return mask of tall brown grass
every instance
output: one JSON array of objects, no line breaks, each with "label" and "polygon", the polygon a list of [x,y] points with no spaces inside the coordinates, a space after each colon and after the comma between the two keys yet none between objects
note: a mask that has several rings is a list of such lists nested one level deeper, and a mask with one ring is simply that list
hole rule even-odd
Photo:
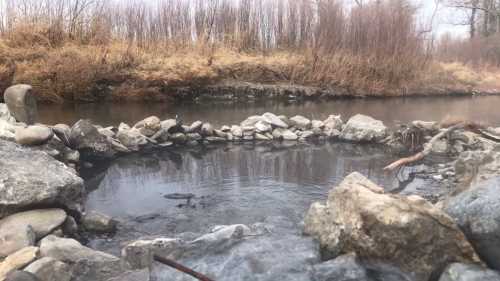
[{"label": "tall brown grass", "polygon": [[424,36],[416,27],[416,10],[408,0],[377,0],[351,5],[339,0],[160,0],[156,1],[54,0],[5,0],[0,6],[0,52],[5,59],[0,65],[6,65],[6,61],[15,62],[17,68],[13,81],[33,84],[40,96],[48,100],[89,100],[104,87],[113,86],[112,94],[118,98],[136,96],[152,91],[165,92],[166,88],[178,85],[204,84],[226,79],[236,79],[260,82],[290,82],[323,87],[342,87],[357,95],[399,94],[405,85],[418,78],[428,66],[430,57]]}]

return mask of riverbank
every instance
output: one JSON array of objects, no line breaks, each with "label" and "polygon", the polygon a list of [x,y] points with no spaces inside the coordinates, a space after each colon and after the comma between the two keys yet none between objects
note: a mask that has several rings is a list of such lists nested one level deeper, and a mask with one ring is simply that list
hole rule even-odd
[{"label": "riverbank", "polygon": [[412,63],[406,65],[390,61],[384,62],[367,57],[355,56],[342,52],[322,57],[316,64],[311,52],[273,51],[264,53],[252,52],[240,52],[230,49],[219,48],[215,49],[189,48],[164,51],[158,49],[150,50],[131,48],[119,43],[103,46],[81,45],[67,43],[61,46],[51,47],[35,41],[32,45],[16,45],[0,40],[0,92],[12,83],[24,83],[32,85],[39,101],[49,102],[152,101],[191,101],[203,99],[244,100],[267,99],[311,99],[349,97],[377,97],[402,96],[496,94],[500,92],[499,71],[474,69],[459,63],[430,62],[418,67]]},{"label": "riverbank", "polygon": [[[131,125],[103,127],[84,119],[75,123],[50,126],[37,124],[37,110],[28,86],[17,85],[6,92],[7,105],[0,104],[0,166],[0,189],[8,191],[0,194],[0,226],[1,246],[0,281],[8,274],[27,274],[34,280],[71,281],[154,280],[181,280],[185,277],[178,272],[159,268],[155,260],[173,259],[206,274],[215,280],[234,280],[236,276],[251,276],[256,280],[275,280],[287,277],[292,280],[326,280],[334,278],[346,270],[354,271],[359,280],[376,280],[375,276],[383,276],[385,280],[433,281],[468,274],[500,280],[500,275],[485,265],[497,271],[496,249],[499,244],[494,235],[498,230],[493,223],[500,215],[488,208],[499,203],[495,191],[499,159],[497,139],[498,128],[474,127],[469,121],[431,122],[415,121],[396,128],[387,128],[384,123],[369,116],[358,114],[344,121],[341,116],[332,114],[324,120],[310,119],[300,116],[279,116],[270,112],[245,118],[242,122],[214,127],[206,120],[185,124],[178,118],[162,120],[154,115]],[[425,174],[447,186],[445,194],[425,199],[413,193],[408,196],[385,190],[358,173],[351,173],[331,191],[326,204],[314,203],[306,214],[303,235],[287,220],[276,216],[250,223],[230,225],[213,225],[208,233],[183,233],[172,236],[152,237],[129,229],[135,236],[122,246],[121,257],[101,252],[79,244],[83,237],[101,235],[104,241],[111,239],[119,224],[109,216],[84,210],[83,205],[89,191],[78,174],[82,171],[129,154],[171,152],[192,147],[220,147],[226,145],[261,145],[284,150],[303,145],[312,145],[318,142],[348,142],[355,146],[376,146],[405,155],[427,150],[429,157],[442,157],[448,162],[436,166],[434,174]],[[171,193],[167,199],[186,199],[199,200],[188,193]],[[398,173],[402,181],[408,181],[419,169],[410,170],[410,174]],[[156,217],[142,216],[136,220],[151,220]],[[476,228],[471,218],[485,227]]]}]

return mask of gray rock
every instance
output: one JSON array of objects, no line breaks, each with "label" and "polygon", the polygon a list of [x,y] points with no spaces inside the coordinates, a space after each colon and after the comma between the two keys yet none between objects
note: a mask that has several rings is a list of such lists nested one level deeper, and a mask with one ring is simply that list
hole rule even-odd
[{"label": "gray rock", "polygon": [[198,141],[202,139],[202,136],[198,133],[190,133],[186,134],[186,137],[188,141]]},{"label": "gray rock", "polygon": [[35,95],[32,92],[32,88],[30,85],[20,84],[9,87],[5,90],[4,95],[4,99],[11,114],[17,121],[25,123],[28,125],[36,124],[38,117],[37,103]]},{"label": "gray rock", "polygon": [[340,131],[342,130],[343,122],[340,115],[329,115],[329,116],[325,121],[324,119],[325,129],[329,129],[332,130],[334,129]]},{"label": "gray rock", "polygon": [[133,129],[126,130],[122,130],[118,131],[117,135],[116,135],[121,144],[122,144],[128,149],[132,151],[139,151],[140,149],[148,144],[148,141],[146,137],[147,136],[142,135],[138,129],[132,128]]},{"label": "gray rock", "polygon": [[448,141],[444,140],[445,139],[441,139],[436,141],[432,144],[432,150],[431,148],[432,153],[439,154],[446,154],[448,151],[449,150]]},{"label": "gray rock", "polygon": [[15,118],[11,115],[9,110],[6,104],[2,103],[0,103],[0,120],[5,121],[12,124],[16,122]]},{"label": "gray rock", "polygon": [[34,245],[36,240],[35,234],[31,226],[27,225],[13,225],[10,229],[0,229],[0,258],[5,257],[23,248]]},{"label": "gray rock", "polygon": [[384,194],[384,190],[360,174],[355,172],[346,177],[339,185],[330,191],[326,204],[313,203],[305,218],[305,232],[313,236],[319,240],[323,255],[326,259],[335,257],[342,253],[354,252],[362,259],[398,267],[406,274],[414,276],[416,281],[427,281],[451,261],[469,262],[474,263],[480,261],[473,248],[451,218],[439,209],[420,197],[415,195],[407,197],[393,194]]},{"label": "gray rock", "polygon": [[452,263],[445,269],[440,278],[439,281],[500,281],[500,274],[497,272],[474,264]]},{"label": "gray rock", "polygon": [[87,231],[99,233],[112,233],[116,231],[117,226],[118,222],[109,216],[94,211],[90,211],[83,216],[81,223],[84,229]]},{"label": "gray rock", "polygon": [[200,131],[203,124],[203,122],[202,122],[198,120],[198,121],[193,122],[189,127],[188,131],[186,132],[189,133],[198,133]]},{"label": "gray rock", "polygon": [[295,127],[301,130],[306,130],[311,128],[311,121],[308,119],[300,115],[297,115],[291,118],[290,119],[290,125]]},{"label": "gray rock", "polygon": [[71,265],[71,270],[73,273],[73,277],[72,281],[105,281],[112,277],[118,276],[122,271],[120,263],[120,259],[112,255],[103,252],[97,251],[81,245],[79,242],[73,239],[61,238],[51,235],[50,235],[41,240],[40,247],[40,255],[43,257],[49,257]]},{"label": "gray rock", "polygon": [[18,126],[14,125],[11,123],[7,121],[0,119],[0,139],[10,141],[15,141],[15,133]]},{"label": "gray rock", "polygon": [[256,123],[254,125],[257,132],[263,133],[268,132],[272,130],[272,128],[270,124],[264,121],[260,121]]},{"label": "gray rock", "polygon": [[303,131],[300,136],[300,139],[305,140],[309,139],[315,136],[314,132],[309,130],[305,131]]},{"label": "gray rock", "polygon": [[18,211],[41,206],[64,206],[69,209],[79,211],[84,193],[83,180],[77,176],[75,171],[45,153],[22,147],[14,143],[0,140],[0,167],[10,167],[7,169],[0,169],[0,218]]},{"label": "gray rock", "polygon": [[111,143],[105,135],[99,133],[98,129],[88,120],[83,119],[75,123],[71,129],[70,135],[69,139],[72,147],[80,152],[81,157],[85,160],[93,161],[92,160],[110,159],[114,157],[116,153]]},{"label": "gray rock", "polygon": [[270,138],[262,134],[258,133],[255,134],[255,139],[258,140],[264,141],[271,140]]},{"label": "gray rock", "polygon": [[472,245],[473,245],[480,257],[493,269],[500,270],[500,223],[500,195],[498,188],[500,181],[500,177],[495,177],[475,185],[463,192],[449,199],[445,203],[445,212],[449,214],[457,223],[463,231]]},{"label": "gray rock", "polygon": [[175,133],[169,137],[169,140],[176,144],[185,144],[187,141],[188,140],[185,134],[181,133]]},{"label": "gray rock", "polygon": [[72,276],[71,269],[69,265],[62,262],[54,259],[50,257],[43,257],[27,266],[24,271],[31,273],[37,277],[41,281],[70,281]]},{"label": "gray rock", "polygon": [[54,135],[52,129],[42,125],[32,125],[34,126],[29,126],[25,128],[23,127],[19,127],[16,129],[15,138],[17,143],[24,145],[41,145],[49,141]]},{"label": "gray rock", "polygon": [[214,134],[217,138],[218,137],[222,138],[227,139],[228,134],[220,130],[214,130]]},{"label": "gray rock", "polygon": [[[44,281],[39,279],[36,276],[31,273],[24,271],[18,270],[16,270],[12,272],[8,274],[8,275],[5,279],[5,281]],[[58,280],[50,280],[53,281],[60,281]]]},{"label": "gray rock", "polygon": [[105,137],[109,137],[113,138],[117,135],[116,134],[113,130],[113,127],[107,127],[105,128],[99,128],[98,131],[100,134],[107,136]]},{"label": "gray rock", "polygon": [[65,124],[57,124],[53,126],[52,129],[56,136],[67,146],[71,146],[70,141],[70,139],[71,127]]},{"label": "gray rock", "polygon": [[214,134],[214,130],[213,126],[209,123],[203,123],[202,127],[201,128],[201,132],[200,132],[202,136],[208,137],[213,135]]},{"label": "gray rock", "polygon": [[320,264],[314,265],[314,280],[319,281],[354,281],[352,280],[361,281],[372,281],[372,279],[368,277],[366,270],[359,262],[355,254],[346,254]]},{"label": "gray rock", "polygon": [[262,121],[266,121],[266,119],[264,117],[256,115],[249,117],[240,123],[241,127],[253,127],[257,122]]},{"label": "gray rock", "polygon": [[283,128],[288,128],[288,124],[284,122],[284,121],[274,114],[272,113],[266,112],[268,113],[264,113],[262,116],[266,122],[270,124],[274,127]]},{"label": "gray rock", "polygon": [[[282,131],[282,139],[285,140],[291,141],[293,140],[297,140],[298,138],[297,134],[294,133],[290,130],[287,129]],[[273,135],[274,137],[274,133],[273,131]]]},{"label": "gray rock", "polygon": [[116,277],[114,277],[106,281],[149,281],[150,279],[150,273],[148,269],[141,269],[143,270],[127,271],[125,272]]},{"label": "gray rock", "polygon": [[177,121],[174,119],[168,119],[161,122],[161,128],[167,132],[170,132],[170,130],[177,126]]},{"label": "gray rock", "polygon": [[30,263],[38,257],[39,253],[39,248],[31,246],[30,247],[26,247],[15,252],[10,255],[0,263],[0,280],[4,280],[12,271],[18,270],[24,267]]},{"label": "gray rock", "polygon": [[324,122],[319,120],[312,120],[311,123],[312,128],[315,129],[315,128],[319,129],[323,129],[325,126]]},{"label": "gray rock", "polygon": [[231,131],[231,127],[227,126],[228,125],[223,125],[220,130],[223,132],[227,133]]},{"label": "gray rock", "polygon": [[141,134],[147,136],[147,137],[151,137],[152,136],[162,128],[160,119],[158,117],[154,116],[150,116],[140,121],[134,125],[134,128],[137,128]]},{"label": "gray rock", "polygon": [[243,131],[241,127],[236,125],[233,125],[231,128],[231,134],[235,137],[239,137],[239,138],[243,137]]},{"label": "gray rock", "polygon": [[[31,242],[33,237],[29,237],[34,234],[34,239],[40,239],[62,225],[66,218],[66,214],[64,210],[58,209],[42,209],[38,210],[34,210],[17,213],[4,218],[0,222],[0,249],[0,257],[5,256],[26,246],[34,245],[31,243],[14,243],[20,246],[16,248],[12,247],[6,247],[10,242],[5,245],[7,241],[12,241],[12,230],[14,229],[21,230],[20,235],[16,238],[21,238],[23,242]],[[6,248],[12,249],[9,253],[5,253]],[[27,230],[27,235],[22,235]]]},{"label": "gray rock", "polygon": [[383,140],[387,135],[388,130],[382,121],[377,120],[365,115],[357,114],[349,119],[345,126],[341,132],[341,138],[348,141],[357,142],[379,142]]},{"label": "gray rock", "polygon": [[71,236],[75,236],[78,232],[78,224],[77,224],[75,219],[71,216],[67,216],[66,220],[65,221],[62,226],[63,233],[66,235]]}]

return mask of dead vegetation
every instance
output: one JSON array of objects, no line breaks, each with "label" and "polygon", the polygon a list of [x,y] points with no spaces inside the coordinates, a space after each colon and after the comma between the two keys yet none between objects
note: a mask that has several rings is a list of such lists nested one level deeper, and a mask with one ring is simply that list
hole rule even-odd
[{"label": "dead vegetation", "polygon": [[334,0],[315,1],[273,0],[213,0],[161,0],[153,3],[146,1],[58,0],[6,0],[0,6],[0,86],[11,83],[31,83],[42,101],[93,101],[100,98],[123,99],[168,99],[170,90],[176,87],[196,87],[224,80],[271,83],[291,83],[329,88],[341,88],[354,96],[376,96],[412,94],[425,86],[446,82],[454,86],[467,87],[476,80],[443,65],[432,62],[425,36],[417,30],[415,22],[416,9],[407,0],[392,0],[376,1],[350,6]]}]

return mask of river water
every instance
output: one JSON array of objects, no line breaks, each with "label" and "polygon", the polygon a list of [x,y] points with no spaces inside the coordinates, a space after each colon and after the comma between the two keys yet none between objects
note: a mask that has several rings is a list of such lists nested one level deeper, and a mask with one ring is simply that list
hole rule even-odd
[{"label": "river water", "polygon": [[[102,172],[90,175],[85,181],[90,192],[86,205],[86,210],[94,210],[113,216],[121,222],[115,237],[90,237],[89,246],[116,254],[126,242],[143,237],[174,237],[188,233],[204,234],[216,225],[269,223],[273,225],[285,223],[287,227],[278,228],[278,235],[238,248],[207,254],[201,259],[187,259],[182,262],[195,268],[211,272],[219,280],[303,280],[314,280],[312,266],[320,261],[309,257],[318,251],[312,242],[301,236],[301,222],[311,203],[325,200],[329,190],[351,172],[358,171],[391,192],[425,195],[443,192],[441,184],[430,179],[418,177],[408,184],[402,185],[393,174],[386,174],[381,168],[398,157],[380,147],[325,142],[289,146],[276,144],[263,146],[252,144],[174,149],[140,155],[132,155],[118,159]],[[364,113],[382,120],[390,126],[412,120],[438,120],[450,115],[493,123],[500,119],[500,97],[487,96],[471,98],[359,99],[298,103],[267,102],[262,104],[191,104],[181,105],[145,104],[89,104],[73,106],[40,106],[40,114],[45,123],[71,123],[81,118],[90,118],[97,124],[116,125],[123,121],[132,124],[150,115],[157,115],[162,119],[171,118],[177,114],[187,123],[197,120],[211,121],[215,126],[237,124],[247,116],[269,112],[291,116],[298,114],[311,118],[324,119],[330,114],[342,114],[345,119],[356,113]],[[236,256],[242,259],[242,265],[248,260],[282,259],[282,267],[266,270],[274,274],[259,276],[247,266],[235,265],[230,274],[223,265]],[[175,273],[162,268],[153,280],[193,280],[183,276],[173,278]],[[299,253],[291,255],[282,248],[293,247],[289,243],[301,245]],[[191,200],[169,198],[173,193],[194,196]],[[310,264],[296,275],[296,264]],[[261,246],[271,247],[264,253],[254,251]]]}]

